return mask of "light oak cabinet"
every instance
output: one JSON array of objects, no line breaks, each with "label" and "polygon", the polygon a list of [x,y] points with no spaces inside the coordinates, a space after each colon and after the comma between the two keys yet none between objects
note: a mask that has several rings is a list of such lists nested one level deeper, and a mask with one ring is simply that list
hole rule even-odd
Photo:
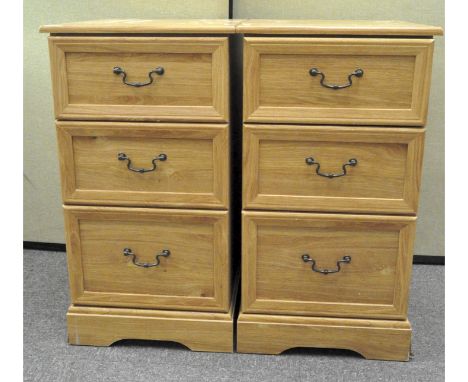
[{"label": "light oak cabinet", "polygon": [[[179,341],[193,350],[232,352],[236,340],[238,352],[276,354],[293,347],[325,347],[351,349],[371,359],[408,360],[412,332],[407,315],[415,225],[418,204],[434,41],[433,36],[442,34],[441,28],[396,21],[168,20],[113,20],[42,26],[41,31],[48,33],[67,239],[68,263],[72,304],[67,315],[70,344],[107,346],[120,339],[146,339]],[[236,299],[236,273],[241,272],[240,314],[234,318]]]},{"label": "light oak cabinet", "polygon": [[291,347],[325,347],[351,349],[371,359],[409,360],[412,329],[407,319],[407,311],[424,142],[424,125],[426,121],[434,40],[433,36],[441,33],[441,29],[395,22],[259,21],[251,20],[240,24],[237,30],[244,34],[243,89],[243,189],[242,282],[241,307],[237,325],[237,348],[239,352],[277,354]]},{"label": "light oak cabinet", "polygon": [[41,29],[50,33],[49,45],[67,239],[68,264],[72,305],[67,314],[69,343],[80,345],[109,345],[118,340],[132,338],[177,341],[194,350],[233,352],[235,290],[231,263],[230,142],[229,35],[235,32],[234,22],[214,21],[185,21],[184,31],[179,30],[176,22],[154,21],[146,32],[141,32],[138,21],[118,23],[125,31],[112,30],[112,22],[81,23],[77,26],[46,26]]}]

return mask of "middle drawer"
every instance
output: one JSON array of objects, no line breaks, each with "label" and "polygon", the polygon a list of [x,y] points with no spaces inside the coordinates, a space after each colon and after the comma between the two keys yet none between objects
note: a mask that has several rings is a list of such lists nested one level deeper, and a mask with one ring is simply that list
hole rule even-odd
[{"label": "middle drawer", "polygon": [[244,125],[244,181],[243,202],[246,209],[371,213],[416,214],[417,210],[421,173],[424,137],[424,129],[313,126]]},{"label": "middle drawer", "polygon": [[62,177],[62,193],[64,203],[113,205],[221,208],[226,209],[228,205],[229,175],[229,158],[228,131],[227,125],[188,124],[175,124],[76,122],[57,122],[57,128]]}]

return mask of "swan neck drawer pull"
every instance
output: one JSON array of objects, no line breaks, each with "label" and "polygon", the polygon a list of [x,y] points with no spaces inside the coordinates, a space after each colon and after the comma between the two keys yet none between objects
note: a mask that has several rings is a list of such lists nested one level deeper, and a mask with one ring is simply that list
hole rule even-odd
[{"label": "swan neck drawer pull", "polygon": [[166,161],[167,159],[167,155],[163,153],[159,154],[157,157],[153,158],[152,163],[153,167],[149,169],[140,168],[136,168],[131,166],[131,160],[126,154],[121,152],[122,153],[118,153],[117,157],[119,161],[127,161],[127,168],[131,171],[139,173],[144,173],[148,172],[155,171],[157,166],[155,161]]},{"label": "swan neck drawer pull", "polygon": [[170,251],[166,249],[162,250],[160,254],[155,255],[156,262],[154,263],[142,263],[138,262],[136,256],[133,252],[131,248],[125,248],[123,251],[123,255],[126,256],[132,256],[132,260],[133,264],[139,267],[147,268],[152,267],[156,267],[160,265],[160,257],[167,257],[171,255]]},{"label": "swan neck drawer pull", "polygon": [[312,271],[326,275],[340,272],[341,268],[341,263],[346,264],[351,262],[351,257],[349,256],[345,256],[341,259],[337,261],[337,268],[332,270],[328,269],[320,269],[316,268],[316,261],[309,256],[308,254],[304,254],[303,256],[302,254],[302,260],[307,263],[308,262],[312,263]]},{"label": "swan neck drawer pull", "polygon": [[347,171],[346,166],[355,167],[358,163],[357,159],[351,159],[346,163],[342,165],[342,172],[337,174],[335,173],[324,173],[320,172],[320,166],[321,166],[319,162],[315,161],[313,157],[306,157],[305,160],[306,164],[312,166],[312,165],[316,165],[316,174],[320,176],[325,177],[330,179],[340,177],[347,175]]},{"label": "swan neck drawer pull", "polygon": [[337,90],[343,89],[352,86],[353,82],[352,81],[352,77],[354,76],[358,78],[362,78],[364,74],[363,70],[359,68],[355,70],[355,71],[348,75],[348,83],[343,85],[327,84],[325,82],[325,74],[320,71],[316,68],[313,68],[309,70],[309,74],[313,77],[320,75],[321,77],[320,81],[320,85],[326,88]]},{"label": "swan neck drawer pull", "polygon": [[117,75],[121,75],[122,73],[122,82],[126,85],[136,87],[141,87],[149,85],[154,82],[153,81],[153,74],[162,75],[163,75],[165,71],[163,67],[158,67],[152,70],[148,73],[149,81],[147,82],[127,82],[126,80],[127,74],[123,68],[117,66],[113,68],[113,73]]}]

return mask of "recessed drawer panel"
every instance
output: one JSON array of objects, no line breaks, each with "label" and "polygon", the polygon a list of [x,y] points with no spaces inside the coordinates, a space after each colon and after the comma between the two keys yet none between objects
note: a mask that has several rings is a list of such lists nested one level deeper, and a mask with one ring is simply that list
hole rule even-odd
[{"label": "recessed drawer panel", "polygon": [[228,311],[230,290],[228,213],[220,211],[146,209],[133,208],[133,209],[102,207],[75,207],[65,206],[65,215],[67,230],[67,247],[72,300],[74,304],[123,307],[166,308],[170,309]]},{"label": "recessed drawer panel", "polygon": [[426,118],[432,60],[433,40],[429,39],[332,38],[281,38],[247,37],[245,41],[244,58],[244,120],[249,122],[300,123],[320,123],[421,126],[425,124]]},{"label": "recessed drawer panel", "polygon": [[49,37],[56,118],[61,119],[171,121],[228,121],[229,116],[228,49],[228,37]]},{"label": "recessed drawer panel", "polygon": [[67,203],[142,206],[148,205],[155,206],[222,208],[228,207],[229,173],[229,160],[228,129],[226,125],[153,124],[143,123],[57,122],[57,128],[61,162],[63,199]]},{"label": "recessed drawer panel", "polygon": [[297,126],[245,125],[244,130],[244,207],[248,209],[267,209],[300,211],[397,213],[402,214],[416,214],[420,184],[424,137],[424,130],[407,128],[379,128],[323,126]]},{"label": "recessed drawer panel", "polygon": [[412,252],[416,217],[285,213],[243,212],[243,234],[242,313],[273,313],[299,315],[382,318],[406,318],[406,306],[412,261]]}]

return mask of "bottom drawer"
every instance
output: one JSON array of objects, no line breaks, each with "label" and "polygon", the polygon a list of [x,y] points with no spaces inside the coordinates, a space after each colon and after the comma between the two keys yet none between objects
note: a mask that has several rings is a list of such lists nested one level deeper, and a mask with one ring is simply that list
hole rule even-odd
[{"label": "bottom drawer", "polygon": [[300,315],[348,317],[389,318],[405,319],[407,311],[407,303],[412,261],[412,252],[416,217],[290,213],[253,212],[243,212],[242,313],[274,313]]},{"label": "bottom drawer", "polygon": [[72,304],[123,307],[218,311],[227,312],[230,304],[229,238],[228,213],[223,211],[174,210],[160,209],[95,207],[75,207],[65,206],[68,262]]}]

